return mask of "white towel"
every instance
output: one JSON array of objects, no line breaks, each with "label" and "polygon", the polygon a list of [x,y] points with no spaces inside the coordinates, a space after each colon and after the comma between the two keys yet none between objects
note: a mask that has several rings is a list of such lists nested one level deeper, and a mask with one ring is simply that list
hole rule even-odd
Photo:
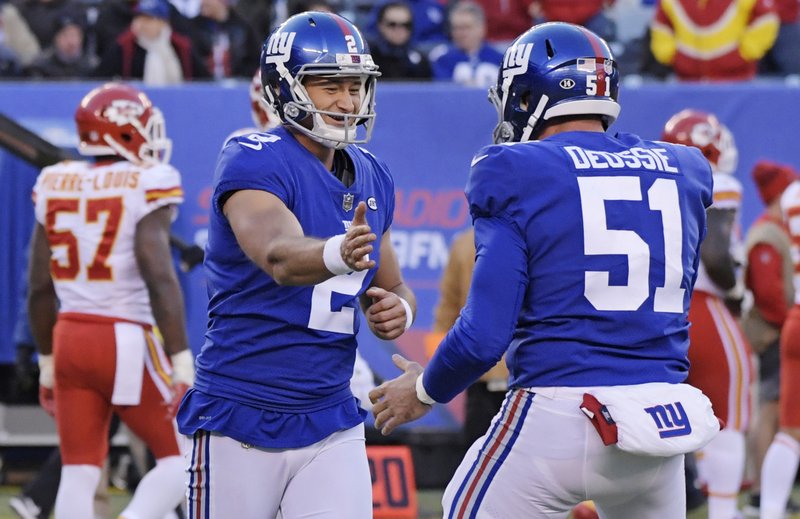
[{"label": "white towel", "polygon": [[146,349],[145,333],[142,326],[131,323],[119,322],[114,325],[116,340],[116,366],[113,392],[112,397],[112,405],[139,405],[141,397]]},{"label": "white towel", "polygon": [[631,453],[654,456],[671,456],[695,451],[706,445],[720,431],[720,423],[714,414],[710,400],[698,389],[687,384],[650,383],[632,386],[616,386],[604,388],[594,388],[587,391],[605,406],[612,419],[616,422],[618,433],[617,447]]}]

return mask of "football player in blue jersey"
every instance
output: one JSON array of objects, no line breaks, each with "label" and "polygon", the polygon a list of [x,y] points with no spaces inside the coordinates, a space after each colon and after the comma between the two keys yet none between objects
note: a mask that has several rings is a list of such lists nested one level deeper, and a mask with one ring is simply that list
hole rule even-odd
[{"label": "football player in blue jersey", "polygon": [[650,519],[685,517],[684,454],[711,440],[720,428],[707,396],[683,382],[688,373],[688,309],[699,260],[699,246],[705,234],[706,209],[712,202],[712,176],[708,161],[694,148],[644,140],[632,134],[606,132],[619,113],[617,66],[606,42],[585,28],[565,23],[548,23],[533,27],[514,41],[506,51],[496,86],[489,91],[499,116],[493,144],[479,151],[473,160],[466,191],[475,228],[476,260],[470,292],[461,315],[439,346],[426,369],[397,355],[393,361],[405,373],[371,391],[376,426],[386,435],[400,425],[424,415],[435,402],[448,402],[506,354],[510,372],[509,393],[486,434],[472,445],[443,495],[445,517],[565,518],[576,503],[593,499],[600,517]]},{"label": "football player in blue jersey", "polygon": [[215,174],[205,265],[210,299],[206,342],[197,358],[197,383],[182,403],[178,418],[181,432],[194,438],[189,475],[189,516],[208,518],[293,518],[306,517],[359,519],[372,517],[371,481],[366,454],[363,421],[366,414],[350,391],[361,308],[371,331],[382,340],[396,339],[414,320],[415,298],[403,280],[389,234],[395,204],[393,179],[383,162],[355,144],[368,141],[374,120],[375,81],[379,74],[361,34],[352,23],[333,13],[306,12],[293,16],[276,29],[264,43],[261,59],[263,94],[283,121],[280,127],[231,139],[222,150]]}]

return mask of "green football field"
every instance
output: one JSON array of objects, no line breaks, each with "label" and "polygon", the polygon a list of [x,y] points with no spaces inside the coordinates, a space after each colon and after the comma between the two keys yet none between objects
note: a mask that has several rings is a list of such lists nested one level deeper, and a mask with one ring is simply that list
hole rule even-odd
[{"label": "green football field", "polygon": [[[428,519],[441,518],[441,507],[440,502],[442,490],[423,490],[418,493],[419,511],[419,519]],[[0,519],[18,519],[18,516],[12,512],[8,505],[8,500],[19,492],[19,487],[4,486],[0,488]],[[111,502],[111,508],[112,514],[110,519],[116,517],[116,514],[121,511],[130,497],[128,493],[114,489],[110,490]],[[707,515],[706,508],[702,507],[687,515],[687,519],[706,519]],[[794,493],[796,500],[800,495],[800,488],[796,487]],[[739,501],[744,505],[744,493]],[[792,517],[792,519],[800,519],[800,514]]]}]

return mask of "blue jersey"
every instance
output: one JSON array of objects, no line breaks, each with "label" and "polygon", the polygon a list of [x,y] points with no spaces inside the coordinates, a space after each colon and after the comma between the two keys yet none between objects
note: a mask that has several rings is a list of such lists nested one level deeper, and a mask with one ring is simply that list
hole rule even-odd
[{"label": "blue jersey", "polygon": [[209,295],[207,339],[197,359],[197,381],[183,403],[178,417],[181,433],[191,434],[200,429],[216,431],[240,441],[269,448],[292,448],[312,444],[334,432],[355,426],[365,418],[348,386],[353,370],[360,316],[358,297],[369,287],[381,258],[378,246],[369,256],[377,262],[373,269],[337,276],[314,286],[280,286],[243,253],[221,208],[228,196],[238,190],[264,190],[277,196],[295,214],[306,236],[324,238],[345,232],[360,201],[367,202],[367,221],[379,238],[390,226],[394,209],[394,183],[385,165],[365,150],[351,145],[344,150],[352,161],[356,179],[350,187],[346,187],[283,127],[265,133],[248,135],[228,140],[219,158],[214,183],[205,266]]},{"label": "blue jersey", "polygon": [[688,308],[699,260],[699,246],[705,234],[705,210],[712,202],[712,178],[709,164],[696,148],[646,141],[629,134],[610,135],[593,132],[565,132],[540,141],[493,146],[482,149],[475,158],[466,191],[475,225],[476,263],[470,294],[461,316],[438,349],[423,377],[426,390],[437,401],[449,400],[501,358],[506,349],[512,387],[631,385],[650,382],[682,382],[688,373]]}]

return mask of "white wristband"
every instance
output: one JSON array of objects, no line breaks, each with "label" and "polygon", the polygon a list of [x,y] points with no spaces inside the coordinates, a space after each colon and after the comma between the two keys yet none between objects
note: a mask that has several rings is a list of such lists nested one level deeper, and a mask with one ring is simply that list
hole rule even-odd
[{"label": "white wristband", "polygon": [[192,386],[195,380],[194,361],[193,357],[190,351],[187,349],[170,356],[170,358],[173,370],[172,377],[173,381],[185,384],[188,386]]},{"label": "white wristband", "polygon": [[326,268],[334,275],[340,275],[347,274],[353,271],[345,262],[341,254],[341,244],[345,238],[345,234],[340,234],[329,238],[325,243],[323,251],[323,261]]},{"label": "white wristband", "polygon": [[405,325],[404,330],[408,330],[413,322],[414,316],[409,303],[403,298],[398,296],[401,302],[404,307],[406,315],[406,321]]},{"label": "white wristband", "polygon": [[39,384],[44,387],[51,389],[54,387],[54,360],[52,354],[44,355],[46,354],[38,354],[38,363],[40,372],[39,377]]},{"label": "white wristband", "polygon": [[424,404],[428,405],[432,405],[437,402],[429,396],[426,391],[423,384],[423,374],[421,374],[417,377],[415,386],[417,398]]}]

